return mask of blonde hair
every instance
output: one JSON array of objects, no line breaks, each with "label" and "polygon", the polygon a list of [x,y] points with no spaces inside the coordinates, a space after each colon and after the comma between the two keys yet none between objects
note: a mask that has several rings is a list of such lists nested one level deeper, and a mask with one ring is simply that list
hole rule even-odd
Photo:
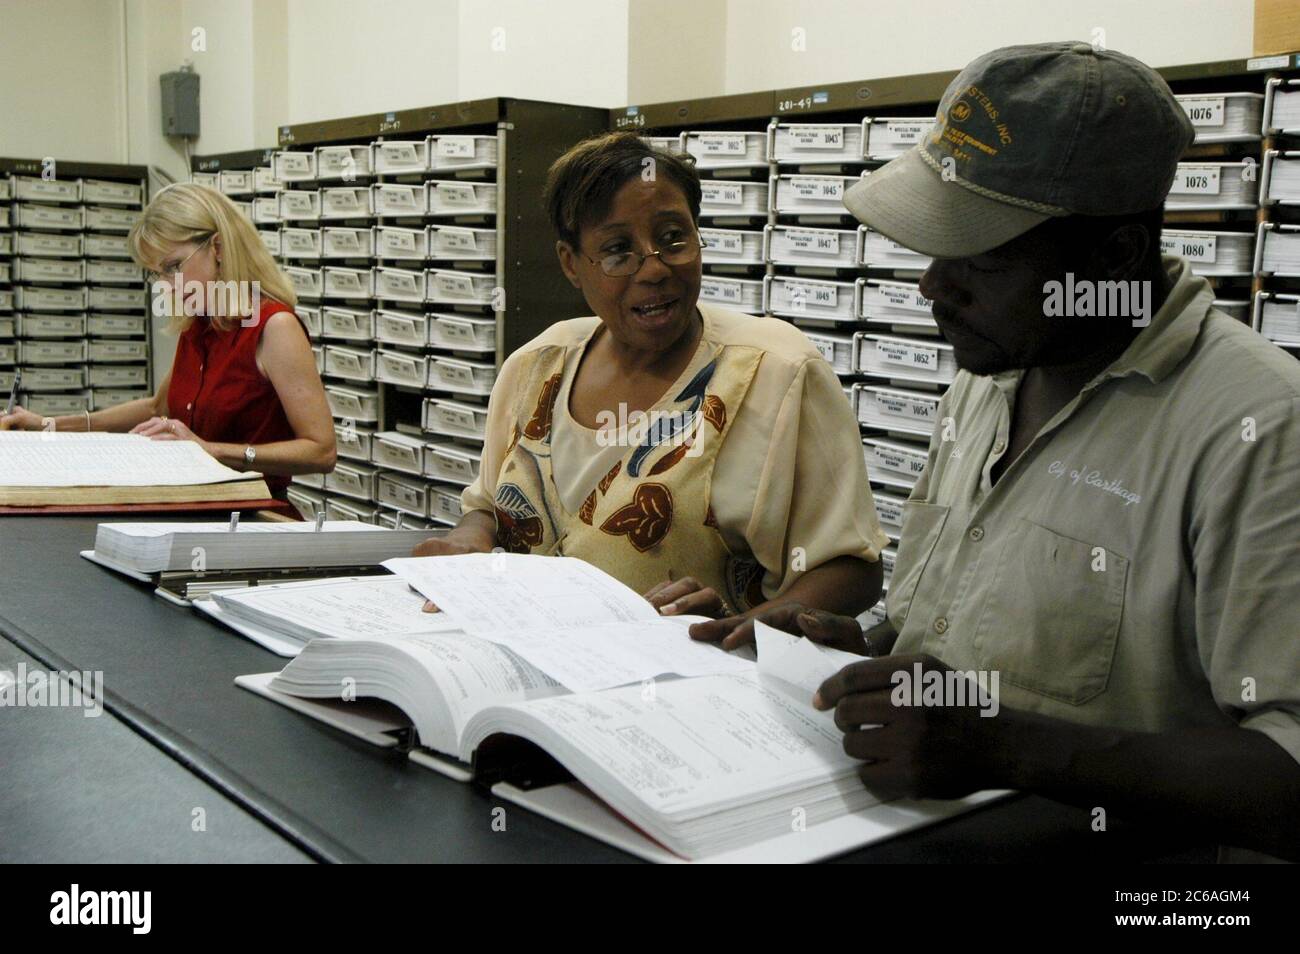
[{"label": "blonde hair", "polygon": [[[296,295],[291,284],[264,245],[251,222],[226,196],[211,188],[193,183],[175,183],[165,187],[155,195],[129,233],[128,242],[131,254],[136,263],[147,269],[179,244],[203,240],[214,235],[220,237],[221,256],[217,280],[224,283],[257,282],[262,296],[271,298],[293,308],[296,304]],[[169,330],[176,333],[183,332],[194,322],[194,316],[182,314],[170,316]],[[217,314],[210,319],[218,330],[227,331],[238,322],[238,314]],[[228,289],[240,286],[228,283]]]}]

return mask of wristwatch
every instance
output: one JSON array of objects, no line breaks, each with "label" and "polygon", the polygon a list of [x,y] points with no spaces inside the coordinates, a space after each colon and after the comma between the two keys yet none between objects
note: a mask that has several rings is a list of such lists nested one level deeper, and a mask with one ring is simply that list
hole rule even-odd
[{"label": "wristwatch", "polygon": [[251,468],[256,458],[256,452],[254,447],[250,445],[245,447],[244,454],[244,459],[247,467]]}]

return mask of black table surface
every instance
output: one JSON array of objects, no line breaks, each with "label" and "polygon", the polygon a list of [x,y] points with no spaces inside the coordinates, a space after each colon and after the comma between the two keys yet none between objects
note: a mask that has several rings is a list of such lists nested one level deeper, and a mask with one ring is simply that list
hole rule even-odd
[{"label": "black table surface", "polygon": [[[234,686],[235,676],[281,668],[286,661],[205,617],[156,597],[149,588],[81,559],[79,551],[92,548],[99,516],[0,516],[0,632],[14,647],[0,647],[0,669],[21,658],[48,669],[103,671],[107,722],[49,709],[5,714],[0,754],[8,768],[24,767],[33,783],[75,785],[76,796],[41,799],[31,786],[0,785],[0,840],[15,857],[108,860],[117,856],[110,843],[98,859],[74,847],[85,825],[134,832],[153,841],[148,857],[172,860],[482,862],[609,862],[635,860],[620,851],[514,806],[507,806],[505,831],[493,830],[494,809],[503,804],[479,787],[458,783]],[[1093,831],[1090,812],[1029,795],[1018,797],[846,855],[841,861],[879,862],[1212,860],[1212,851],[1141,827],[1110,823],[1106,832]],[[214,805],[219,825],[210,810],[203,839],[191,830],[192,809],[199,804]],[[62,774],[36,768],[53,756],[62,761]]]}]

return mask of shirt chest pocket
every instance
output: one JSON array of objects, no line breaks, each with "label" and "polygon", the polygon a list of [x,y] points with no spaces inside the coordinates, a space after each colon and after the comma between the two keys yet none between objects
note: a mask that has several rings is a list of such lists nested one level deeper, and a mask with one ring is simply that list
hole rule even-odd
[{"label": "shirt chest pocket", "polygon": [[887,599],[887,609],[890,618],[901,631],[922,574],[940,536],[949,512],[948,506],[909,501],[904,504],[902,525],[895,568],[891,577]]},{"label": "shirt chest pocket", "polygon": [[1129,560],[1121,554],[1066,536],[1024,519],[1018,522],[1016,535],[1003,546],[973,643],[982,668],[999,671],[1000,678],[1025,689],[1075,705],[1089,701],[1107,688],[1123,611]]}]

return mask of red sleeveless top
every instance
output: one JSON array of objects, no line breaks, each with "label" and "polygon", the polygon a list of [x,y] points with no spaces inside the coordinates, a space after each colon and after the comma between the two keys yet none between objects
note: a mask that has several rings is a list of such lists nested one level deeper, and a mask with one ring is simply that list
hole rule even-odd
[{"label": "red sleeveless top", "polygon": [[[279,311],[293,311],[278,301],[266,299],[262,302],[258,321],[246,327],[238,323],[226,332],[218,331],[207,318],[199,317],[179,336],[168,394],[169,416],[179,419],[203,440],[242,445],[256,445],[293,439],[295,435],[273,385],[258,369],[255,359],[258,343],[270,317]],[[273,494],[280,497],[291,479],[287,476],[266,475],[266,482]]]}]

